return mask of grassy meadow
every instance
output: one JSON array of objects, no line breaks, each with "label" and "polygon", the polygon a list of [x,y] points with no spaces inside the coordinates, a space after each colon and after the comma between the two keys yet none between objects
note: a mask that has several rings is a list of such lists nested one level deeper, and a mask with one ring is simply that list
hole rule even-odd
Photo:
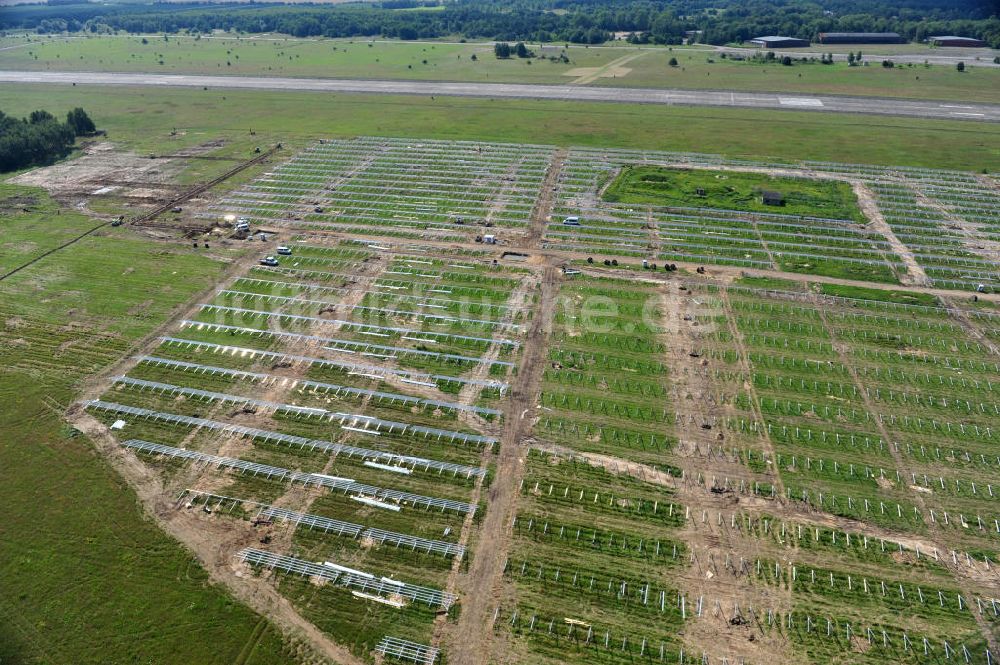
[{"label": "grassy meadow", "polygon": [[41,70],[112,71],[233,75],[476,81],[487,82],[564,83],[576,78],[566,74],[578,67],[601,67],[629,52],[625,49],[554,45],[532,47],[538,56],[559,58],[564,53],[567,60],[495,58],[492,44],[440,43],[334,39],[299,39],[279,36],[246,38],[222,37],[151,36],[122,35],[48,39],[18,48],[0,52],[0,68]]},{"label": "grassy meadow", "polygon": [[[212,585],[194,557],[143,517],[132,489],[96,455],[87,438],[62,424],[61,411],[78,397],[81,381],[128,353],[132,344],[162,322],[222,270],[223,263],[181,248],[128,237],[115,228],[87,238],[0,283],[0,363],[0,479],[6,511],[0,545],[0,663],[237,663],[261,665],[294,662],[298,659],[271,625]],[[39,190],[0,185],[0,219],[6,239],[0,247],[0,266],[7,270],[94,226],[93,219],[62,209]]]}]

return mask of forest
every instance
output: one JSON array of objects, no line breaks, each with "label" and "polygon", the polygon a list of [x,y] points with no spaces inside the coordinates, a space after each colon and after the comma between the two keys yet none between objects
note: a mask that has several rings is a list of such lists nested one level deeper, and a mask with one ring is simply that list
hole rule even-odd
[{"label": "forest", "polygon": [[93,134],[96,130],[94,123],[83,109],[75,108],[67,114],[67,122],[61,122],[49,112],[42,110],[33,111],[29,117],[20,119],[7,115],[0,110],[0,172],[17,170],[31,166],[50,163],[67,155],[75,143],[76,137]]},{"label": "forest", "polygon": [[[437,8],[435,0],[387,0],[381,3],[354,3],[339,5],[315,5],[168,3],[112,5],[64,2],[6,7],[0,17],[0,29],[23,29],[46,33],[76,32],[201,33],[220,30],[248,33],[276,32],[301,37],[382,37],[408,40],[441,38],[490,39],[501,41],[554,42],[598,44],[612,38],[613,33],[633,33],[632,41],[670,44],[680,43],[687,31],[701,31],[699,41],[711,44],[735,43],[761,35],[775,34],[814,40],[821,31],[893,31],[914,42],[936,34],[955,34],[983,39],[1000,49],[1000,22],[996,4],[988,0],[963,0],[945,5],[924,0],[828,0],[822,3],[811,0],[523,0],[455,0]],[[437,11],[420,11],[433,5]]]}]

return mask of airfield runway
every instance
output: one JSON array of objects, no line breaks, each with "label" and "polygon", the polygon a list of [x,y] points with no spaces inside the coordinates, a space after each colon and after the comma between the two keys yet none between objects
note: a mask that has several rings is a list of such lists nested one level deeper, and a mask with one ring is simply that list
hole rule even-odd
[{"label": "airfield runway", "polygon": [[116,86],[186,87],[218,89],[251,89],[345,93],[424,95],[601,102],[613,102],[785,110],[882,115],[988,122],[1000,122],[1000,105],[864,97],[698,90],[649,89],[560,85],[504,84],[469,82],[337,79],[235,76],[171,75],[167,74],[0,71],[0,83],[70,84]]}]

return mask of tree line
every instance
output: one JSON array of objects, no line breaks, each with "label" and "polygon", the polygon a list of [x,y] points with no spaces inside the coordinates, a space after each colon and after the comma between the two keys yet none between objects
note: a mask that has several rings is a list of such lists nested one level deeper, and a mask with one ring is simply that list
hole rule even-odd
[{"label": "tree line", "polygon": [[61,122],[49,112],[42,110],[33,111],[27,118],[16,118],[0,111],[0,172],[17,170],[31,166],[50,163],[68,155],[78,136],[93,135],[97,130],[92,120],[84,110],[78,107],[70,111],[65,122]]},{"label": "tree line", "polygon": [[419,11],[420,7],[435,4],[436,0],[385,0],[380,4],[311,5],[215,4],[196,3],[15,5],[0,13],[0,29],[27,29],[41,32],[124,31],[132,33],[233,31],[249,33],[276,32],[301,37],[382,37],[408,40],[446,37],[485,38],[507,42],[563,42],[594,45],[610,39],[614,33],[631,33],[633,42],[678,43],[688,31],[700,31],[700,42],[715,44],[741,42],[754,37],[772,34],[815,40],[819,33],[835,31],[896,32],[913,41],[937,34],[955,34],[980,38],[1000,49],[1000,18],[991,0],[958,0],[946,3],[925,0],[766,0],[453,0],[437,11]]}]

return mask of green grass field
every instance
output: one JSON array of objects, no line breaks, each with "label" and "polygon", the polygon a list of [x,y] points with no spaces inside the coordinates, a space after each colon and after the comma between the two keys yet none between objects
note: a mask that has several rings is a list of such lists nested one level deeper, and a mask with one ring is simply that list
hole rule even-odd
[{"label": "green grass field", "polygon": [[[962,74],[951,65],[915,65],[884,69],[876,63],[866,67],[795,62],[794,66],[733,61],[703,46],[689,49],[646,46],[641,48],[622,44],[600,47],[551,45],[530,47],[542,58],[497,60],[491,44],[472,44],[271,37],[223,37],[149,36],[121,35],[117,36],[55,37],[9,38],[9,44],[28,44],[20,48],[0,51],[0,68],[63,71],[108,71],[236,75],[538,83],[569,83],[584,75],[622,60],[620,71],[611,67],[589,83],[596,85],[836,94],[1000,103],[1000,68],[970,67]],[[569,62],[548,60],[565,54]],[[667,65],[671,57],[679,59],[677,67]],[[877,52],[860,46],[868,55]],[[838,54],[849,49],[840,45]]]},{"label": "green grass field", "polygon": [[940,306],[937,298],[931,294],[904,292],[881,289],[875,289],[828,284],[819,285],[820,292],[825,295],[865,300],[913,305],[932,306]]},{"label": "green grass field", "polygon": [[[86,108],[114,142],[141,153],[174,150],[219,138],[251,146],[280,141],[295,147],[325,136],[375,135],[613,147],[637,147],[660,150],[694,151],[755,158],[806,159],[978,170],[995,167],[1000,159],[1000,127],[996,124],[785,112],[591,103],[352,95],[244,91],[160,90],[122,87],[113,89],[79,86],[4,85],[4,112],[22,116],[42,107],[60,115],[77,105]],[[175,126],[181,135],[169,136]]]},{"label": "green grass field", "polygon": [[0,219],[3,225],[3,235],[0,244],[0,273],[4,273],[38,256],[48,250],[65,242],[98,224],[98,222],[70,214],[64,215],[57,205],[36,189],[27,187],[0,186]]},{"label": "green grass field", "polygon": [[[270,625],[212,585],[195,559],[144,517],[132,490],[98,457],[87,439],[62,425],[61,410],[77,399],[80,381],[126,354],[131,344],[167,318],[169,314],[220,271],[221,263],[174,246],[151,243],[112,231],[96,234],[0,283],[2,319],[0,331],[0,453],[0,477],[6,509],[0,557],[0,661],[7,663],[250,663],[260,665],[293,662],[297,659]],[[63,210],[38,190],[0,186],[0,218],[6,241],[0,248],[0,267],[8,269],[95,225],[92,219]]]},{"label": "green grass field", "polygon": [[[864,220],[850,186],[840,182],[769,176],[762,174],[697,170],[670,169],[652,166],[625,167],[605,191],[604,200],[612,202],[674,206],[691,206],[755,212],[774,213],[843,219]],[[775,191],[782,195],[785,204],[779,206],[767,205],[762,202],[762,194],[764,190]]]},{"label": "green grass field", "polygon": [[95,37],[82,39],[70,38],[47,39],[23,48],[0,51],[0,68],[84,71],[129,71],[234,75],[477,81],[489,82],[561,83],[574,80],[566,73],[578,67],[600,67],[629,52],[624,49],[551,46],[533,48],[539,56],[558,56],[565,52],[569,62],[547,60],[497,59],[490,44],[424,43],[337,39],[253,38],[217,37],[196,39],[192,37],[132,36]]}]

